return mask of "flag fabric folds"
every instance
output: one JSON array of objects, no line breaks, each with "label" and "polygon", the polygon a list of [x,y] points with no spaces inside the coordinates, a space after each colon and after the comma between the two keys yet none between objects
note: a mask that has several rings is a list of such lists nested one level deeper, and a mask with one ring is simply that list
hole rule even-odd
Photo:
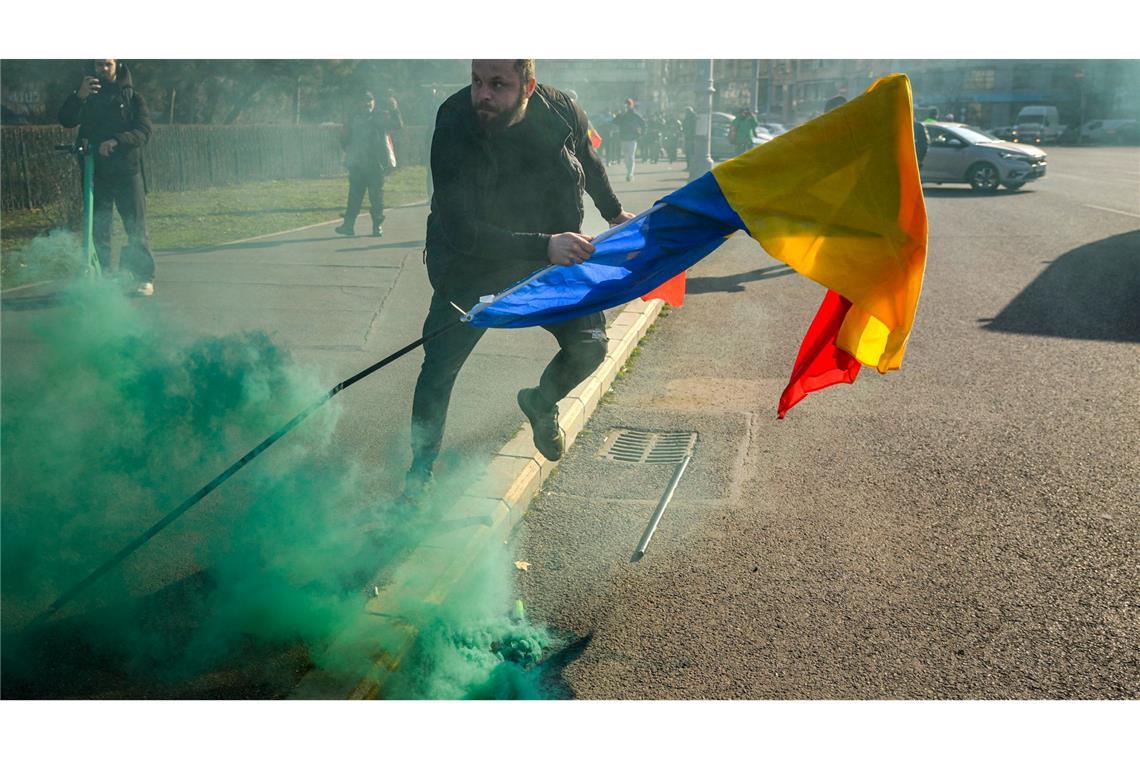
[{"label": "flag fabric folds", "polygon": [[479,327],[520,327],[549,323],[622,304],[669,283],[667,294],[679,300],[677,277],[739,230],[745,230],[771,255],[829,290],[804,340],[789,383],[778,405],[779,417],[810,392],[838,382],[853,382],[860,365],[872,366],[882,373],[900,367],[915,316],[925,268],[927,224],[913,139],[913,113],[909,81],[903,74],[878,79],[862,96],[727,162],[662,199],[649,211],[594,238],[596,252],[587,262],[571,267],[549,267],[473,307],[465,319]]}]

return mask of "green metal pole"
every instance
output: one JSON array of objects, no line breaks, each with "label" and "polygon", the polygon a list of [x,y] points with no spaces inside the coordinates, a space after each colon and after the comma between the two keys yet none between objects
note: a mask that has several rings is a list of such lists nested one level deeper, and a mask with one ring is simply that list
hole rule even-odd
[{"label": "green metal pole", "polygon": [[93,191],[94,157],[88,152],[83,155],[83,243],[86,266],[85,274],[90,278],[95,279],[101,277],[101,267],[94,248],[93,237]]}]

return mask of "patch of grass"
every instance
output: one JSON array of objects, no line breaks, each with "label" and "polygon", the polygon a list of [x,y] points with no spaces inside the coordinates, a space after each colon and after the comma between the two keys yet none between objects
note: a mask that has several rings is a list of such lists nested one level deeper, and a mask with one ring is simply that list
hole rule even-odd
[{"label": "patch of grass", "polygon": [[646,340],[644,336],[639,342],[639,343],[631,352],[624,365],[619,370],[616,376],[615,380],[624,379],[628,372],[632,369],[632,365],[637,358],[641,353],[641,345]]},{"label": "patch of grass", "polygon": [[[347,198],[347,176],[308,179],[277,180],[178,192],[157,192],[147,195],[147,225],[153,250],[185,250],[278,232],[331,220],[343,214]],[[25,252],[32,239],[59,226],[61,216],[57,209],[4,211],[0,219],[0,273],[4,287],[12,287],[26,282],[33,269],[37,276],[64,276],[78,267],[67,262],[26,261]],[[426,168],[421,165],[400,168],[385,180],[385,205],[389,207],[424,201],[426,197]],[[114,216],[112,245],[117,251],[126,240],[117,212]]]}]

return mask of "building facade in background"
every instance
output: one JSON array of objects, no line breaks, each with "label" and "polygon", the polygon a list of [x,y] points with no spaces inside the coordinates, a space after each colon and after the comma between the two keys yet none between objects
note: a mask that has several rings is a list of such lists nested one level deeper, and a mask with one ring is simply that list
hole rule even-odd
[{"label": "building facade in background", "polygon": [[[752,107],[769,119],[795,125],[820,114],[827,99],[837,95],[854,98],[876,79],[890,73],[906,73],[912,80],[916,107],[941,118],[950,117],[988,129],[1013,124],[1021,108],[1030,105],[1056,105],[1063,123],[1076,126],[1091,119],[1140,117],[1140,60],[1022,60],[1000,59],[954,60],[880,59],[789,59],[785,60],[716,60],[714,66],[715,93],[713,109],[732,113],[742,107]],[[696,104],[698,61],[672,59],[647,66],[646,71],[656,76],[647,85],[647,93],[661,93],[660,102],[667,110]]]}]

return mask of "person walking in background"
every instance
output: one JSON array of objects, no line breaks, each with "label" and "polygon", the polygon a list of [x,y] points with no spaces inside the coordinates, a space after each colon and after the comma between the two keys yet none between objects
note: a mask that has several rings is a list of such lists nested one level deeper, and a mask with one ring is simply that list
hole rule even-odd
[{"label": "person walking in background", "polygon": [[683,131],[682,121],[671,115],[666,118],[665,135],[665,149],[668,161],[672,164],[677,160],[678,149]]},{"label": "person walking in background", "polygon": [[645,131],[646,125],[644,118],[635,110],[636,102],[631,97],[625,101],[625,110],[614,119],[618,127],[620,140],[626,168],[626,182],[632,182],[634,178],[636,161],[637,141]]},{"label": "person walking in background", "polygon": [[109,274],[113,268],[111,244],[112,234],[113,208],[117,208],[127,235],[127,243],[121,251],[121,267],[133,275],[136,295],[153,296],[156,271],[156,264],[149,244],[145,218],[145,187],[141,149],[149,140],[152,130],[151,116],[144,100],[134,89],[128,66],[115,58],[95,61],[93,74],[84,77],[79,87],[65,100],[58,114],[59,123],[66,128],[79,127],[77,140],[87,140],[94,152],[94,169],[92,239],[102,271]]},{"label": "person walking in background", "polygon": [[753,137],[758,123],[756,118],[748,108],[742,108],[733,124],[734,132],[734,143],[737,156],[753,147]]},{"label": "person walking in background", "polygon": [[607,165],[619,163],[621,159],[620,128],[617,120],[619,115],[616,111],[611,113],[607,121],[603,126],[604,131],[603,136],[604,140],[603,145],[603,149],[605,157],[605,161]]},{"label": "person walking in background", "polygon": [[658,163],[664,155],[663,142],[663,138],[665,127],[665,122],[663,114],[657,113],[648,118],[646,132],[646,139],[645,158],[652,163]]},{"label": "person walking in background", "polygon": [[391,132],[402,128],[403,122],[395,97],[389,94],[383,110],[377,113],[375,98],[371,92],[365,91],[358,102],[358,110],[348,119],[341,132],[341,142],[346,154],[346,163],[349,174],[349,187],[346,211],[343,224],[335,228],[335,233],[351,236],[355,234],[355,221],[361,209],[365,192],[369,196],[372,236],[381,237],[384,217],[383,186],[385,176],[396,168],[396,158]]},{"label": "person walking in background", "polygon": [[696,115],[693,107],[686,107],[681,123],[682,127],[684,143],[684,151],[687,167],[691,169],[696,151]]}]

